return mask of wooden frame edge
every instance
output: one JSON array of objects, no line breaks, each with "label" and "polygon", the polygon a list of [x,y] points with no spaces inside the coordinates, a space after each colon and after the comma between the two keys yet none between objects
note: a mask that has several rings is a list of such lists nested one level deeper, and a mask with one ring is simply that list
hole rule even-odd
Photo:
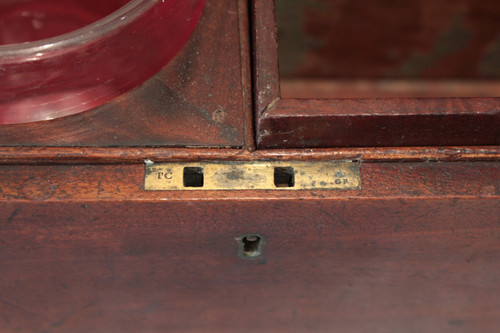
[{"label": "wooden frame edge", "polygon": [[[253,25],[253,59],[256,142],[258,149],[288,148],[310,148],[392,146],[441,146],[500,145],[500,98],[460,98],[390,99],[398,108],[382,105],[388,100],[380,99],[342,99],[343,109],[350,109],[350,113],[342,113],[330,107],[331,103],[339,100],[282,99],[280,95],[278,49],[275,5],[273,0],[250,0]],[[367,129],[366,120],[370,115],[376,120],[371,128],[374,139],[359,140],[360,134],[351,129]],[[417,132],[412,139],[406,138],[402,126],[413,126]],[[449,120],[448,127],[456,126],[456,134],[440,131],[443,121]],[[393,132],[376,123],[385,119],[394,120]],[[310,133],[308,138],[306,131],[316,131],[321,125],[325,138],[319,138],[319,134]],[[365,112],[364,117],[359,116],[366,110],[355,106],[356,102],[369,106],[370,112]],[[409,114],[408,110],[420,108],[427,108],[427,112]],[[331,125],[338,125],[335,132],[328,132]],[[428,134],[434,132],[435,136],[430,140]],[[311,103],[315,107],[311,113]]]},{"label": "wooden frame edge", "polygon": [[306,160],[310,161],[335,160],[359,161],[364,163],[383,162],[442,162],[465,161],[500,161],[500,146],[484,146],[482,147],[438,147],[352,148],[330,149],[280,149],[251,151],[240,149],[178,149],[170,148],[166,149],[158,148],[91,148],[55,147],[0,147],[0,165],[27,164],[35,165],[62,164],[142,164],[147,161],[158,162],[187,161],[208,161],[212,160],[223,161],[288,160]]}]

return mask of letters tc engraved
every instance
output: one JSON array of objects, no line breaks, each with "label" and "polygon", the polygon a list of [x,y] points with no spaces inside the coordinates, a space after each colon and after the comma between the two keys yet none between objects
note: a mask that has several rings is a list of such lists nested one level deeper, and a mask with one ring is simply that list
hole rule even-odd
[{"label": "letters tc engraved", "polygon": [[173,172],[170,170],[165,170],[164,172],[158,171],[156,173],[159,181],[160,180],[165,179],[169,180],[173,179]]}]

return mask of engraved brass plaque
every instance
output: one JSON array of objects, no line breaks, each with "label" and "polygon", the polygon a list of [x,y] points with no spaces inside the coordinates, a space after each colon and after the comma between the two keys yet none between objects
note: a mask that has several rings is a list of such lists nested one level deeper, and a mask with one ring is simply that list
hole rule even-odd
[{"label": "engraved brass plaque", "polygon": [[145,190],[155,191],[202,190],[335,190],[361,189],[360,164],[355,162],[340,162],[336,161],[320,162],[286,161],[259,161],[257,162],[211,162],[147,164],[145,174]]}]

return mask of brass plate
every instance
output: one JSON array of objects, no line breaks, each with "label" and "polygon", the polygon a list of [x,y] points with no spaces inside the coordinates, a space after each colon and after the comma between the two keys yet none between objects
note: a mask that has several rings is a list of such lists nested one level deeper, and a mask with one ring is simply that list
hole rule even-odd
[{"label": "brass plate", "polygon": [[360,163],[331,161],[327,162],[314,162],[288,161],[284,162],[268,161],[260,161],[258,162],[215,162],[147,164],[145,174],[145,190],[155,191],[164,190],[286,190],[338,190],[361,189],[360,168]]}]

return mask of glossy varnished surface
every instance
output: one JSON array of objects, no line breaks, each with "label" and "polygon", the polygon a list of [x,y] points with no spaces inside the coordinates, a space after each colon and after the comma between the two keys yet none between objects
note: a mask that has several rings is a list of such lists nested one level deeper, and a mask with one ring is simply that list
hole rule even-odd
[{"label": "glossy varnished surface", "polygon": [[[366,163],[362,166],[363,189],[346,191],[252,192],[208,192],[198,193],[146,192],[142,190],[144,165],[101,165],[1,166],[0,240],[1,294],[0,327],[2,331],[39,332],[136,331],[249,332],[264,330],[280,332],[296,331],[385,332],[390,331],[495,332],[498,326],[498,272],[500,213],[500,165],[496,162]],[[236,238],[247,233],[259,233],[265,237],[264,258],[249,262],[239,258]]]},{"label": "glossy varnished surface", "polygon": [[168,149],[123,147],[111,148],[80,148],[46,147],[35,148],[25,147],[6,147],[0,148],[0,163],[13,165],[20,164],[32,165],[47,164],[130,164],[145,163],[145,161],[160,162],[235,161],[282,160],[314,161],[323,160],[338,160],[368,162],[449,162],[494,161],[500,160],[500,146],[475,146],[465,147],[434,147],[354,148],[324,149],[278,149],[253,151],[232,149]]},{"label": "glossy varnished surface", "polygon": [[272,1],[262,0],[252,0],[254,63],[254,76],[256,127],[257,146],[262,149],[275,148],[353,147],[416,146],[481,145],[498,145],[500,141],[497,129],[500,125],[500,98],[428,98],[361,99],[305,99],[282,98],[279,83],[278,46],[277,42],[275,8]]},{"label": "glossy varnished surface", "polygon": [[479,98],[409,99],[282,99],[278,101],[259,118],[258,142],[261,147],[272,148],[346,147],[399,146],[427,146],[496,145],[500,144],[500,98]]},{"label": "glossy varnished surface", "polygon": [[[103,130],[102,110],[87,114],[88,120],[71,117],[60,127],[68,126],[80,134],[71,138],[47,126],[33,139],[37,124],[23,132],[0,132],[0,218],[0,332],[312,332],[497,332],[500,325],[499,299],[500,217],[500,148],[496,146],[474,146],[473,136],[465,136],[466,145],[442,147],[391,147],[282,149],[265,150],[154,148],[151,143],[168,142],[164,145],[210,144],[251,147],[252,128],[246,86],[250,81],[243,66],[243,83],[216,68],[237,66],[233,45],[234,32],[228,30],[208,41],[196,32],[185,52],[165,70],[181,72],[182,78],[163,76],[148,83],[151,94],[144,108],[125,97],[121,113],[133,104],[146,115],[152,110],[155,115],[145,123],[135,123],[125,117],[118,126]],[[360,190],[330,191],[144,191],[145,163],[155,162],[256,161],[260,160],[305,161],[360,161],[362,186]],[[316,101],[280,100],[276,71],[256,71],[255,91],[257,115],[270,120],[281,105],[290,102],[300,116]],[[207,36],[216,36],[219,25],[235,24],[235,1],[209,1],[200,26],[208,29]],[[196,109],[165,115],[157,93],[173,99],[171,91],[182,91],[193,98],[188,102],[215,112],[222,105],[232,105],[224,119],[224,113],[201,114]],[[265,236],[264,257],[251,261],[240,259],[236,238],[253,233]],[[256,35],[256,44],[267,51],[255,54],[256,63],[277,70],[277,58],[267,56],[274,51],[272,26]],[[437,100],[438,113],[471,116],[469,108],[442,108],[446,103]],[[478,113],[489,127],[494,120],[495,100],[486,102],[487,112]],[[235,142],[226,138],[228,127],[214,124],[214,119],[238,129]],[[273,11],[264,11],[252,20],[255,25],[272,19]],[[213,53],[207,63],[198,62],[197,48]],[[246,15],[242,15],[239,39],[245,40]],[[209,78],[225,83],[201,89]],[[60,147],[81,142],[92,147]],[[358,117],[367,113],[360,107],[352,109]],[[418,104],[404,105],[409,115]],[[263,10],[270,2],[254,0]],[[243,46],[241,60],[251,54]],[[378,102],[391,113],[391,104]],[[204,98],[207,92],[214,94],[214,100]],[[449,128],[452,138],[458,128]],[[244,0],[238,9],[245,13]],[[426,127],[425,133],[437,133]],[[210,75],[200,76],[201,69]],[[111,116],[107,121],[120,122]]]}]

